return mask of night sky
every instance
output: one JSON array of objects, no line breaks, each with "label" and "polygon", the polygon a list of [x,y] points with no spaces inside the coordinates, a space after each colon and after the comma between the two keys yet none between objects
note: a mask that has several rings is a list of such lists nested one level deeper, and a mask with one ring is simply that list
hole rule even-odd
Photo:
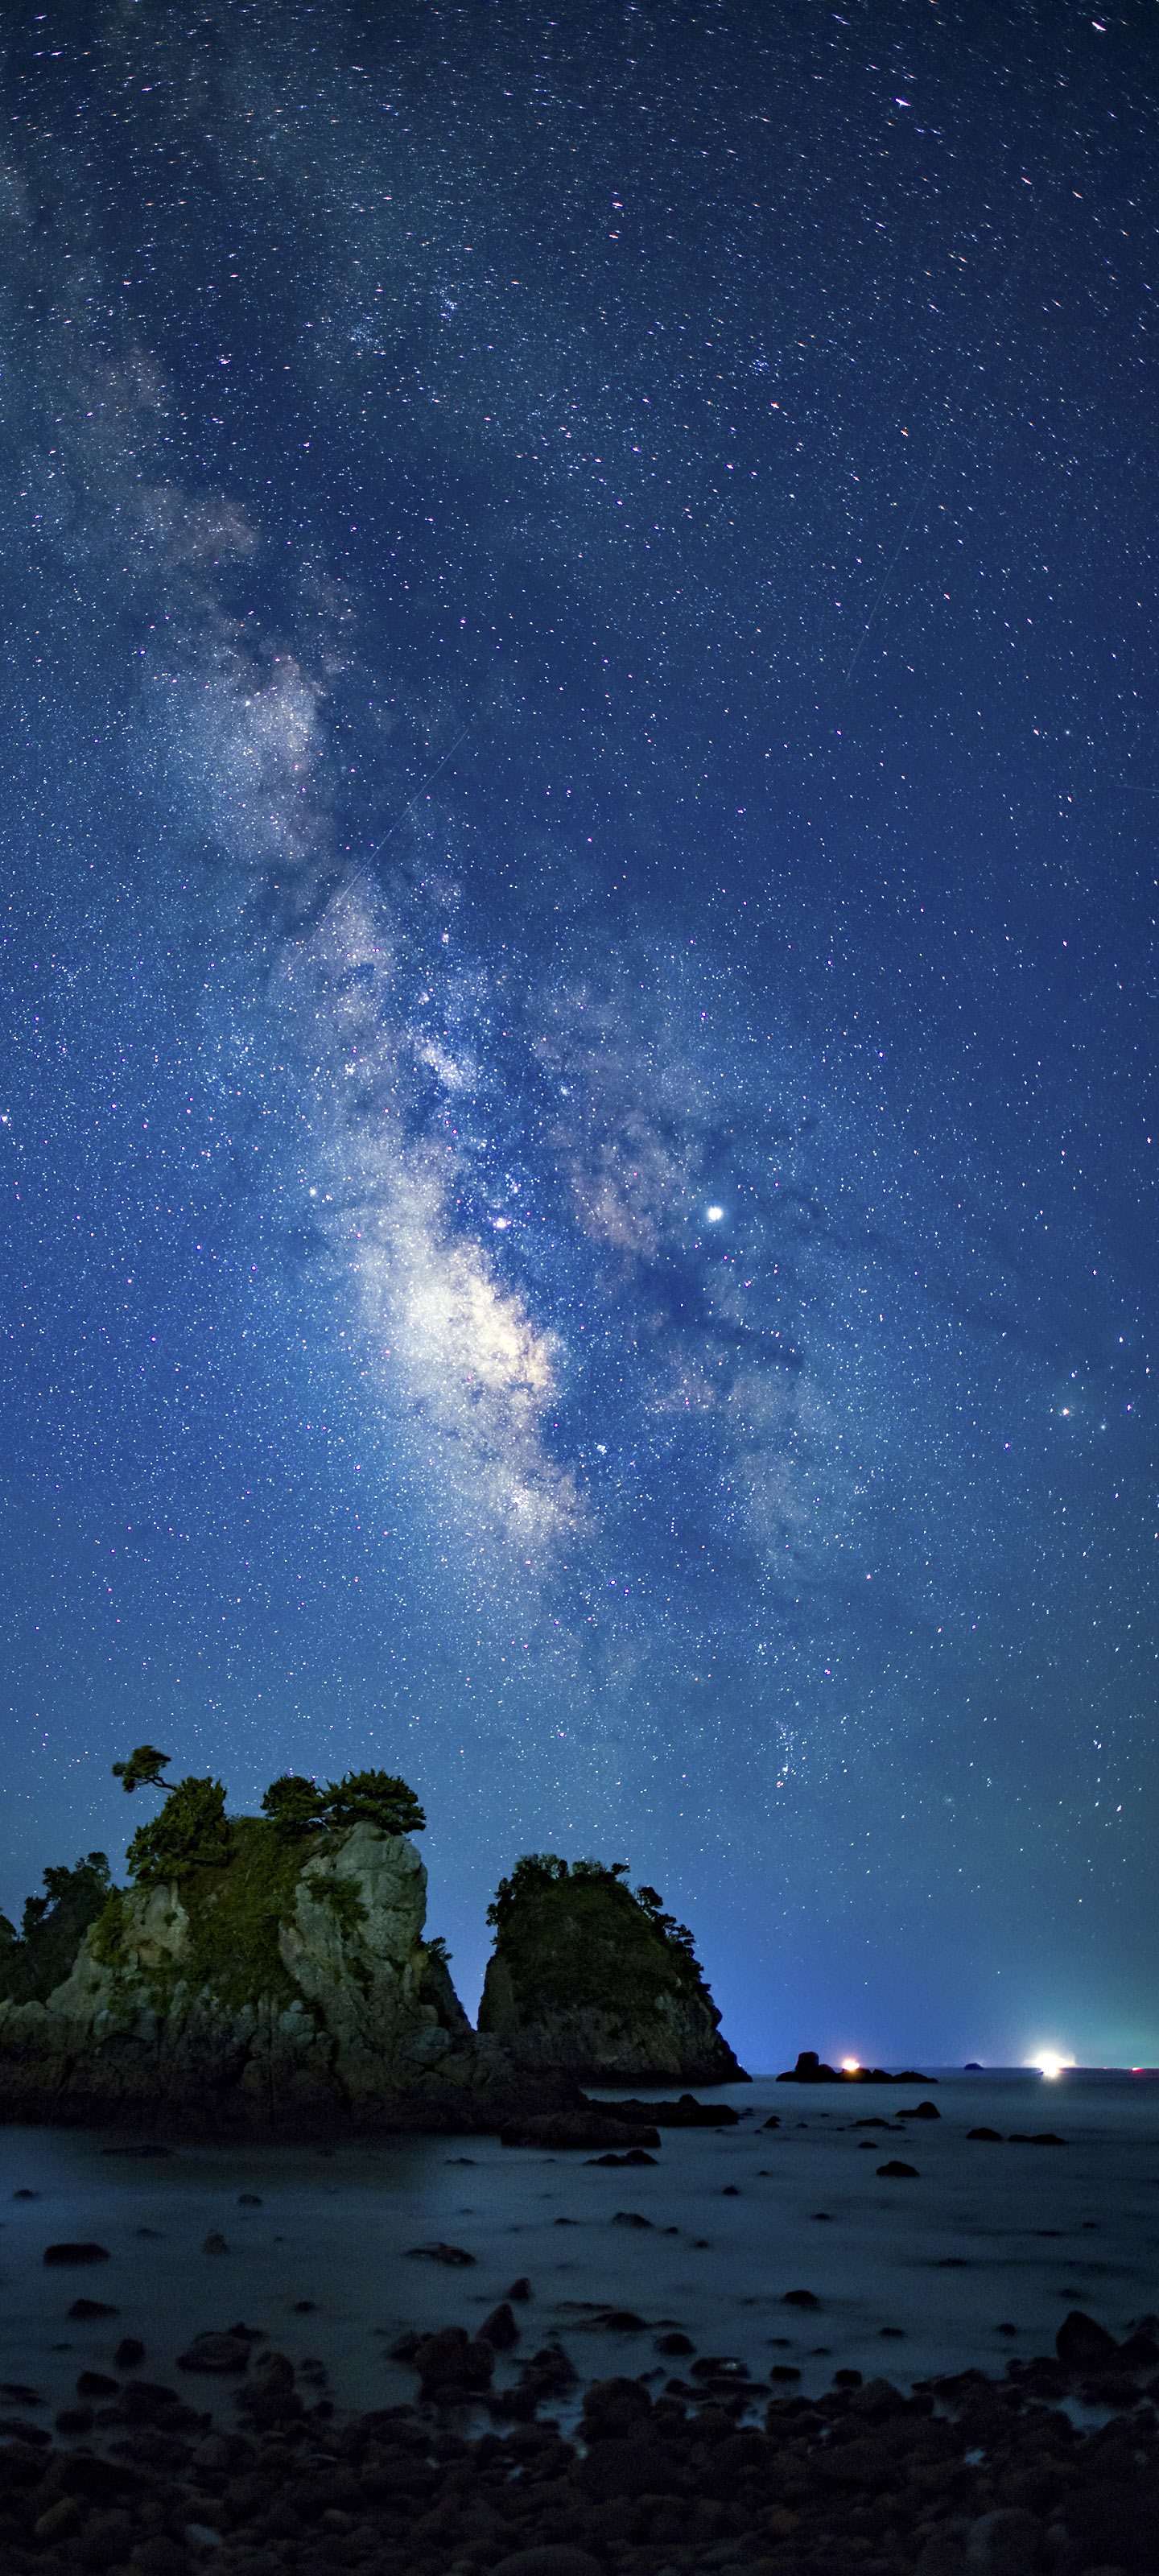
[{"label": "night sky", "polygon": [[495,1879],[526,1848],[627,1859],[692,1926],[735,2047],[758,2070],[806,2045],[891,2060],[1159,2057],[1155,1573],[1159,1549],[1157,466],[1159,43],[1149,7],[710,0],[229,5],[87,0],[10,20],[3,119],[0,861],[2,900],[4,1908],[93,1844],[114,1858],[153,1800],[123,1798],[108,1766],[146,1737],[251,1809],[275,1772],[400,1769],[426,1802],[430,1913],[473,2009]]}]

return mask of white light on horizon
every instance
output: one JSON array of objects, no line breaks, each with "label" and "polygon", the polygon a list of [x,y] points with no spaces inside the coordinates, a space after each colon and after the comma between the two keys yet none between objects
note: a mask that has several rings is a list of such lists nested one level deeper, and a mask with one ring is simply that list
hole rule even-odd
[{"label": "white light on horizon", "polygon": [[860,2071],[860,2063],[856,2058],[846,2057],[841,2062],[843,2073],[855,2073]]},{"label": "white light on horizon", "polygon": [[1033,2070],[1038,2071],[1048,2080],[1055,2080],[1066,2068],[1074,2066],[1076,2061],[1072,2058],[1064,2057],[1052,2051],[1042,2053],[1027,2063]]}]

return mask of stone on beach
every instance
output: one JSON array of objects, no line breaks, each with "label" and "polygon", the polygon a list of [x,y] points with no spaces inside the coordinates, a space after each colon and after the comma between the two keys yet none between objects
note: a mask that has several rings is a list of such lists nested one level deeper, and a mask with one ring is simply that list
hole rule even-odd
[{"label": "stone on beach", "polygon": [[418,2371],[424,2396],[441,2396],[453,2391],[469,2394],[489,2388],[495,2365],[495,2348],[485,2337],[471,2339],[463,2328],[449,2327],[420,2339],[413,2355],[413,2365]]},{"label": "stone on beach", "polygon": [[93,2241],[57,2242],[44,2249],[43,2261],[46,2266],[72,2266],[89,2265],[110,2259],[109,2249]]}]

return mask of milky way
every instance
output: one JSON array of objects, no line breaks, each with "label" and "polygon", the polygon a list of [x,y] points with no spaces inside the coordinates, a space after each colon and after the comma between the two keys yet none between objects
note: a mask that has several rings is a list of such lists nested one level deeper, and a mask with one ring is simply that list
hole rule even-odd
[{"label": "milky way", "polygon": [[11,1911],[47,1861],[126,1839],[109,1763],[146,1736],[250,1802],[277,1769],[401,1768],[426,1800],[432,1908],[470,1999],[482,1972],[485,1898],[521,1848],[626,1856],[694,1925],[737,2046],[762,2066],[805,2041],[877,2055],[1154,2055],[1155,1434],[1154,525],[1155,77],[1146,19],[1044,7],[966,36],[936,10],[517,9],[157,7],[25,19],[6,67],[4,634],[6,1566]]}]

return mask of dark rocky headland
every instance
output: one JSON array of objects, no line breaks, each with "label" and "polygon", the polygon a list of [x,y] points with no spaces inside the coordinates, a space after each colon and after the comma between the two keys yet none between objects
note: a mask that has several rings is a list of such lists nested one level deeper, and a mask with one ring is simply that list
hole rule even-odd
[{"label": "dark rocky headland", "polygon": [[[493,2133],[574,2148],[642,2144],[642,2128],[585,2101],[583,2081],[720,2082],[741,2077],[685,1930],[664,1914],[654,1890],[629,1891],[622,1869],[526,1857],[497,1895],[498,1940],[477,2033],[456,1996],[442,1943],[424,1938],[427,1875],[412,1838],[425,1821],[411,1790],[392,1774],[360,1773],[326,1789],[290,1776],[270,1785],[259,1817],[228,1817],[220,1782],[182,1780],[129,1846],[130,1887],[113,1889],[103,1855],[45,1872],[46,1896],[28,1901],[21,1937],[0,1917],[0,2118],[10,2121],[145,2126],[161,2134],[290,2137],[397,2130]],[[162,1789],[165,1758],[142,1746],[120,1770],[126,1786]]]}]

